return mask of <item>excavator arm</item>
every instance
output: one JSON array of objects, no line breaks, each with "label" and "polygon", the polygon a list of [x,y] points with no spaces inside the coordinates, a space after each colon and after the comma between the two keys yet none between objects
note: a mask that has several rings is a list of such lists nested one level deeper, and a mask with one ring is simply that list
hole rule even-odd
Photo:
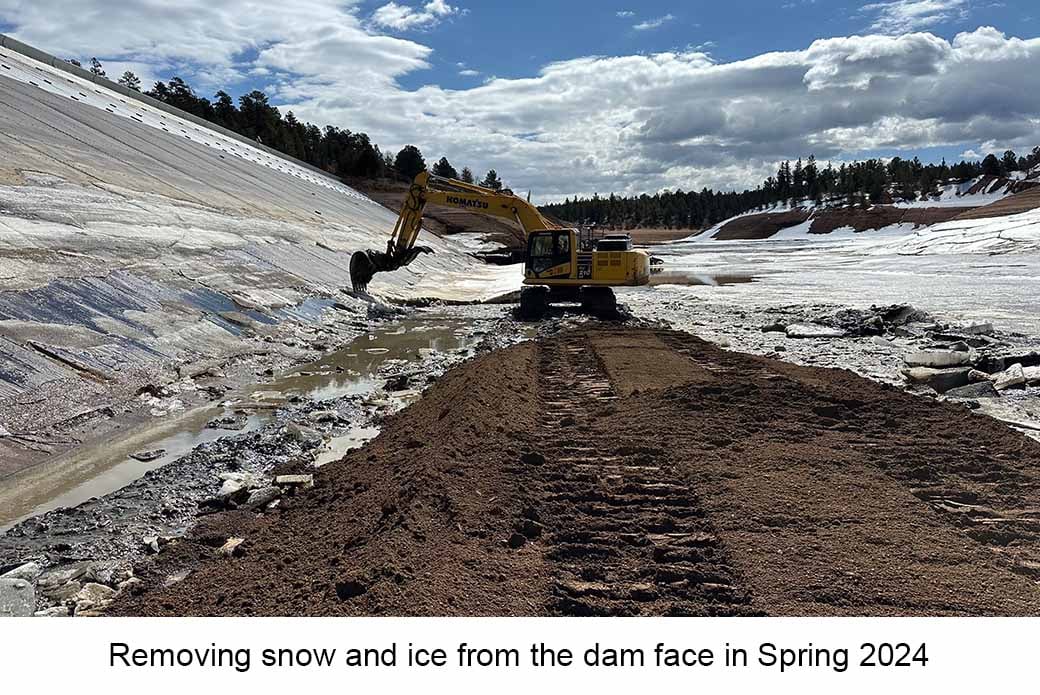
[{"label": "excavator arm", "polygon": [[410,187],[394,229],[387,243],[386,251],[357,251],[351,258],[350,271],[353,287],[356,292],[365,292],[375,273],[396,270],[413,262],[420,254],[434,252],[430,247],[416,245],[422,225],[425,208],[430,204],[513,220],[519,224],[525,237],[533,231],[559,228],[542,216],[535,206],[508,191],[498,191],[452,179],[438,177],[424,171],[417,176]]}]

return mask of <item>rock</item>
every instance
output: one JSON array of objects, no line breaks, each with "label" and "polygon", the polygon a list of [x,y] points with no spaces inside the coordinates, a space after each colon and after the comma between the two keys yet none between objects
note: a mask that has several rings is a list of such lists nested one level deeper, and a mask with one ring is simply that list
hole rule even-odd
[{"label": "rock", "polygon": [[278,499],[282,494],[282,488],[274,486],[253,490],[246,501],[246,505],[250,507],[262,507]]},{"label": "rock", "polygon": [[312,474],[302,474],[300,475],[283,475],[275,477],[275,485],[286,487],[302,487],[306,488],[313,487],[314,483]]},{"label": "rock", "polygon": [[839,338],[845,336],[845,332],[839,329],[813,324],[794,324],[786,327],[786,335],[791,338],[809,339],[814,338]]},{"label": "rock", "polygon": [[955,388],[947,391],[945,395],[947,398],[962,399],[997,398],[1000,395],[991,381],[986,381]]},{"label": "rock", "polygon": [[117,587],[117,595],[130,594],[136,594],[139,588],[143,588],[144,582],[140,579],[136,577],[130,577],[130,578],[120,583]]},{"label": "rock", "polygon": [[111,587],[118,586],[133,576],[133,569],[128,563],[114,562],[99,564],[94,571],[94,575],[98,583]]},{"label": "rock", "polygon": [[240,556],[243,554],[243,550],[239,547],[244,543],[244,538],[231,537],[217,550],[218,554],[225,557]]},{"label": "rock", "polygon": [[37,582],[37,587],[45,594],[52,590],[56,589],[73,581],[87,577],[92,578],[93,563],[87,562],[81,562],[57,568],[49,571],[40,576]]},{"label": "rock", "polygon": [[31,583],[23,579],[11,578],[0,578],[0,617],[29,617],[34,614],[36,603],[35,591]]},{"label": "rock", "polygon": [[1040,366],[1035,366],[1033,367],[1026,367],[1022,370],[1028,385],[1033,385],[1040,384]]},{"label": "rock", "polygon": [[954,388],[967,385],[970,381],[969,374],[972,370],[967,367],[941,370],[924,367],[915,367],[910,369],[903,370],[903,374],[911,383],[927,385],[939,393],[944,393]]},{"label": "rock", "polygon": [[315,448],[322,445],[324,442],[323,436],[318,432],[312,429],[292,423],[286,426],[286,434],[293,440],[301,444],[302,448]]},{"label": "rock", "polygon": [[994,327],[992,323],[988,322],[984,322],[980,323],[974,323],[961,329],[961,332],[971,335],[991,335],[994,331]]},{"label": "rock", "polygon": [[787,325],[783,323],[779,322],[775,322],[762,326],[760,330],[763,332],[785,332],[787,329]]},{"label": "rock", "polygon": [[991,375],[985,372],[975,369],[971,369],[968,374],[968,379],[969,383],[978,383],[990,381]]},{"label": "rock", "polygon": [[70,617],[69,607],[65,606],[57,606],[35,612],[33,615],[36,617]]},{"label": "rock", "polygon": [[308,417],[312,422],[319,423],[329,423],[337,421],[339,418],[338,412],[331,410],[318,410],[310,413]]},{"label": "rock", "polygon": [[1024,388],[1027,383],[1026,377],[1022,365],[1016,363],[1001,373],[993,376],[994,387],[999,391],[1005,390],[1018,387]]},{"label": "rock", "polygon": [[518,549],[524,545],[527,541],[527,537],[518,532],[513,532],[507,542],[508,546],[513,549]]},{"label": "rock", "polygon": [[20,579],[34,584],[41,576],[43,571],[39,564],[35,562],[29,562],[7,572],[0,576],[3,579]]},{"label": "rock", "polygon": [[146,549],[155,554],[160,552],[159,538],[156,536],[148,536],[143,539],[143,544]]},{"label": "rock", "polygon": [[545,458],[542,454],[535,452],[527,452],[520,455],[520,460],[523,464],[528,465],[540,466],[545,464]]},{"label": "rock", "polygon": [[76,595],[82,589],[82,584],[78,581],[74,581],[52,588],[46,590],[40,589],[41,594],[51,601],[59,603],[69,599]]},{"label": "rock", "polygon": [[234,497],[241,499],[247,496],[245,493],[250,490],[265,486],[264,481],[252,474],[247,472],[226,472],[219,475],[223,482],[218,496],[223,499],[228,499]]},{"label": "rock", "polygon": [[0,425],[0,438],[3,438],[12,436],[12,432],[11,432],[6,428],[4,426]]},{"label": "rock", "polygon": [[391,392],[398,392],[408,390],[410,386],[410,377],[406,374],[402,374],[391,377],[384,384],[384,390]]},{"label": "rock", "polygon": [[116,591],[109,587],[96,583],[88,583],[71,599],[75,604],[74,615],[79,616],[89,613],[93,616],[110,604],[116,595]]},{"label": "rock", "polygon": [[960,352],[944,350],[921,350],[904,356],[904,361],[908,366],[915,367],[947,368],[968,365],[971,361],[971,352]]},{"label": "rock", "polygon": [[156,460],[167,454],[165,449],[156,449],[154,450],[149,450],[141,451],[130,454],[130,458],[134,459],[141,462],[148,462]]},{"label": "rock", "polygon": [[961,352],[970,352],[971,348],[966,342],[961,341],[957,341],[947,346],[947,349],[954,351]]}]

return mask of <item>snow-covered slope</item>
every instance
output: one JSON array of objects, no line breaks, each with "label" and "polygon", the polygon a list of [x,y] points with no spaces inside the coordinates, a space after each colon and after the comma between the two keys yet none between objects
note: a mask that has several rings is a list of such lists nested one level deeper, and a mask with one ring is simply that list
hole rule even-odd
[{"label": "snow-covered slope", "polygon": [[[349,254],[361,248],[382,248],[396,220],[392,213],[351,188],[309,168],[55,68],[0,47],[0,365],[0,401],[56,380],[54,364],[27,347],[36,344],[65,351],[74,362],[108,372],[192,354],[217,354],[234,346],[241,328],[224,317],[241,311],[261,320],[277,320],[278,314],[317,297],[346,302],[363,311],[365,304],[340,292],[349,286]],[[424,234],[423,242],[436,250],[404,271],[381,275],[372,285],[373,292],[400,298],[476,299],[519,286],[518,270],[479,264],[460,245]]]},{"label": "snow-covered slope", "polygon": [[913,231],[905,237],[876,247],[875,253],[896,253],[904,255],[943,254],[985,254],[989,255],[1031,253],[1040,253],[1040,208],[1023,213],[995,218],[956,220]]}]

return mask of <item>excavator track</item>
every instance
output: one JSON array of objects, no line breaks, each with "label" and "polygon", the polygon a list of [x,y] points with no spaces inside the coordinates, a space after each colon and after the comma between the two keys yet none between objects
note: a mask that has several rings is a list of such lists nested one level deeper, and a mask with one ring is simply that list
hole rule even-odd
[{"label": "excavator track", "polygon": [[540,347],[541,390],[544,395],[542,433],[545,460],[535,486],[540,493],[539,514],[552,530],[543,541],[554,575],[550,614],[574,616],[623,615],[748,615],[749,594],[727,562],[726,555],[693,490],[673,471],[661,443],[649,438],[630,441],[611,432],[598,420],[618,397],[587,339],[580,334],[545,341]]}]

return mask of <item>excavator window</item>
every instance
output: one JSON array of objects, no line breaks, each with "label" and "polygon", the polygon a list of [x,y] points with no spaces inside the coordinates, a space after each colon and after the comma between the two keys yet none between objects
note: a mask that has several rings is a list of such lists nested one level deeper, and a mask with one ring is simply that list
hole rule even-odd
[{"label": "excavator window", "polygon": [[537,274],[556,266],[570,262],[571,258],[570,247],[570,230],[555,231],[534,232],[529,238],[528,252],[530,269]]}]

